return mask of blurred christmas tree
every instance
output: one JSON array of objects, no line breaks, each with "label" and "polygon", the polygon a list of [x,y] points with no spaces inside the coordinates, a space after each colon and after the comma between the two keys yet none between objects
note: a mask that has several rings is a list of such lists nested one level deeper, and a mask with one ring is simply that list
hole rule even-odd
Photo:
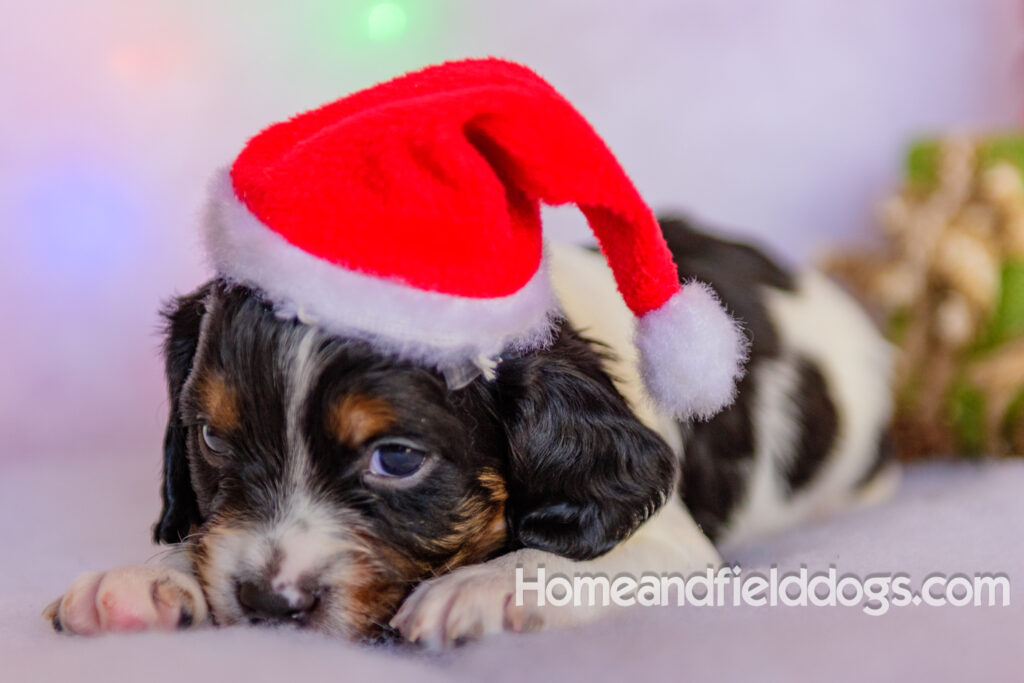
[{"label": "blurred christmas tree", "polygon": [[905,185],[882,205],[883,245],[879,250],[840,254],[827,260],[825,268],[845,282],[878,315],[899,352],[894,387],[897,399],[896,434],[904,458],[944,454],[1024,454],[1024,134],[980,138],[954,137],[921,141],[908,152]]}]

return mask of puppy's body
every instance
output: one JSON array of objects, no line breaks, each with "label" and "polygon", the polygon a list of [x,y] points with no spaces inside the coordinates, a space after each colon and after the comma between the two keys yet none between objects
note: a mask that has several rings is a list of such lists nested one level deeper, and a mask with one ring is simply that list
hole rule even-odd
[{"label": "puppy's body", "polygon": [[774,532],[858,500],[881,496],[894,482],[895,468],[889,467],[890,349],[869,319],[849,297],[814,270],[792,275],[748,245],[729,243],[695,231],[679,219],[660,222],[683,279],[709,282],[747,329],[751,343],[748,371],[738,387],[736,403],[709,421],[681,425],[659,412],[645,396],[632,341],[632,316],[617,294],[610,269],[599,253],[565,245],[549,245],[556,290],[571,323],[585,335],[615,350],[607,369],[640,420],[659,433],[682,456],[683,470],[679,493],[704,532],[718,543]]},{"label": "puppy's body", "polygon": [[[361,343],[332,337],[297,321],[278,318],[253,290],[215,281],[179,301],[169,316],[168,375],[172,409],[166,439],[164,506],[156,539],[178,544],[180,566],[159,577],[163,600],[116,600],[125,572],[81,580],[50,610],[56,623],[76,633],[118,629],[120,624],[167,625],[169,609],[190,625],[208,611],[215,622],[292,622],[355,639],[380,635],[389,622],[409,639],[440,647],[491,631],[577,623],[600,612],[510,604],[516,566],[544,566],[552,573],[692,572],[720,561],[709,539],[725,541],[776,530],[884,488],[888,412],[888,349],[862,313],[840,292],[815,274],[790,275],[752,248],[715,240],[671,219],[662,226],[683,278],[708,281],[746,326],[751,340],[750,364],[734,405],[708,422],[681,425],[656,411],[644,396],[631,339],[632,317],[622,303],[603,259],[585,249],[551,246],[549,255],[555,287],[566,313],[550,348],[504,354],[493,379],[481,376],[454,388],[435,372],[384,357]],[[140,614],[104,616],[104,605],[134,602]]]}]

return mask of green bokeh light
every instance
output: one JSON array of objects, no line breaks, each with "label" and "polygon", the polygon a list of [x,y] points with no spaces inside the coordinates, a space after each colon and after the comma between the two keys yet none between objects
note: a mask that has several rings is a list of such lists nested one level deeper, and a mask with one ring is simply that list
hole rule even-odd
[{"label": "green bokeh light", "polygon": [[403,7],[393,2],[381,2],[372,6],[367,15],[366,24],[367,33],[370,38],[377,41],[384,41],[396,39],[404,33],[407,23],[407,14]]}]

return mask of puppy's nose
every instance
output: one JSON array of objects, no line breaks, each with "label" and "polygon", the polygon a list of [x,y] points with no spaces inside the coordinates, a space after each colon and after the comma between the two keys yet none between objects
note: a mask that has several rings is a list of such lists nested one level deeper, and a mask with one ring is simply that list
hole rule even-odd
[{"label": "puppy's nose", "polygon": [[237,592],[238,601],[252,623],[293,621],[301,624],[307,621],[318,602],[318,598],[313,592],[289,586],[286,594],[274,591],[266,584],[246,581],[239,584]]}]

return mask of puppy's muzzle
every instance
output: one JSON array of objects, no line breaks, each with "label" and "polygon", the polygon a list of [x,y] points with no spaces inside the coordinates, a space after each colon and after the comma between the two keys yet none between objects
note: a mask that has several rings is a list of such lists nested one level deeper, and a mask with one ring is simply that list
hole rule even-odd
[{"label": "puppy's muzzle", "polygon": [[254,624],[270,624],[291,623],[305,625],[320,604],[320,597],[317,591],[294,587],[290,587],[280,592],[275,590],[268,584],[249,581],[244,581],[237,584],[237,600],[249,621]]}]

